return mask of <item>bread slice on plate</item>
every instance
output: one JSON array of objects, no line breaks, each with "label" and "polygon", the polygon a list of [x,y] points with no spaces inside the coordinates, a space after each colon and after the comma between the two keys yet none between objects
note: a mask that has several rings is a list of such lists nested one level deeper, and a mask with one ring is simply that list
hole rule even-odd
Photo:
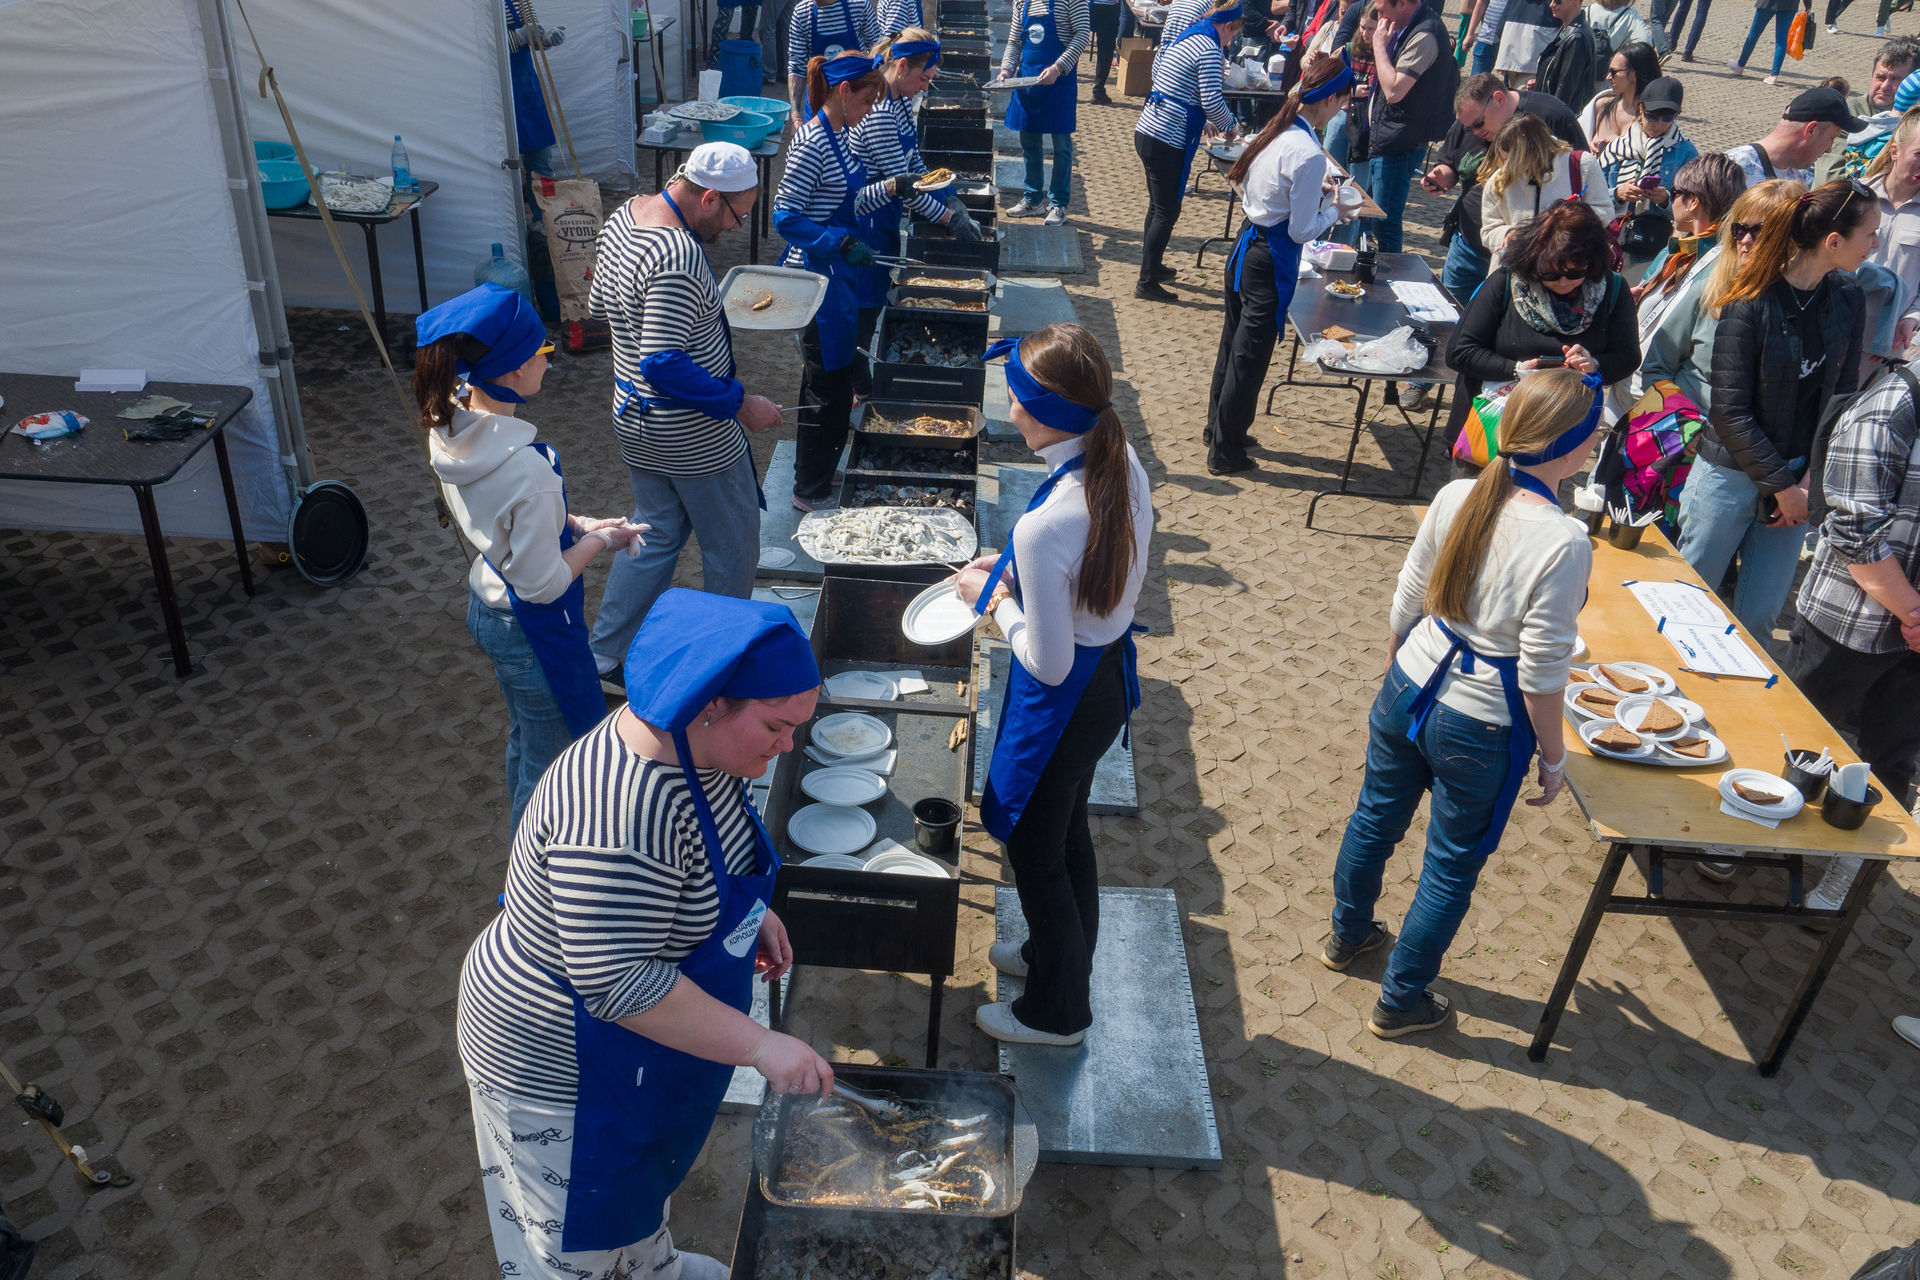
[{"label": "bread slice on plate", "polygon": [[1595,678],[1589,671],[1578,668],[1570,668],[1568,679],[1568,684],[1597,684]]},{"label": "bread slice on plate", "polygon": [[1712,744],[1707,738],[1694,736],[1686,736],[1666,743],[1667,748],[1674,753],[1694,758],[1705,759],[1711,754]]},{"label": "bread slice on plate", "polygon": [[1649,691],[1653,686],[1649,681],[1617,667],[1603,664],[1598,669],[1599,673],[1617,689],[1629,694]]},{"label": "bread slice on plate", "polygon": [[1619,751],[1636,749],[1644,744],[1640,736],[1622,725],[1616,723],[1593,735],[1590,743]]},{"label": "bread slice on plate", "polygon": [[1605,716],[1611,715],[1621,699],[1621,695],[1611,690],[1596,687],[1581,692],[1574,698],[1575,704],[1592,713]]},{"label": "bread slice on plate", "polygon": [[1663,699],[1655,698],[1646,711],[1638,726],[1639,730],[1645,733],[1661,733],[1683,728],[1687,722],[1677,709]]},{"label": "bread slice on plate", "polygon": [[1735,780],[1730,785],[1737,796],[1748,803],[1760,806],[1769,806],[1785,803],[1786,797],[1777,793],[1745,785]]}]

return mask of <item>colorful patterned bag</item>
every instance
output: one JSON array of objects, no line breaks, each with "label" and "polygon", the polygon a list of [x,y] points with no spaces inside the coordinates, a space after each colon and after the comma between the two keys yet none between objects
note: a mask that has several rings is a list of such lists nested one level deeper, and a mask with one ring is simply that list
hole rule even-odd
[{"label": "colorful patterned bag", "polygon": [[1486,387],[1474,399],[1452,448],[1452,455],[1460,461],[1478,468],[1486,467],[1499,453],[1498,424],[1508,397],[1516,384],[1509,382]]},{"label": "colorful patterned bag", "polygon": [[1658,513],[1669,524],[1676,519],[1679,495],[1697,453],[1697,438],[1707,423],[1699,409],[1672,381],[1655,381],[1629,411],[1624,430],[1616,428],[1595,465],[1594,478],[1606,487],[1609,504],[1628,506],[1638,517]]}]

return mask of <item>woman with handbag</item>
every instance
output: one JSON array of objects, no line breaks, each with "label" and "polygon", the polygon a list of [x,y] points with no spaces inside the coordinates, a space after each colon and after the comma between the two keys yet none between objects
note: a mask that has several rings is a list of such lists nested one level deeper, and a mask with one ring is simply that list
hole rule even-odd
[{"label": "woman with handbag", "polygon": [[1537,369],[1565,366],[1582,373],[1598,373],[1606,385],[1630,376],[1640,365],[1635,303],[1623,280],[1609,267],[1611,248],[1599,217],[1587,205],[1563,200],[1516,233],[1501,262],[1471,299],[1449,345],[1447,361],[1458,373],[1448,429],[1458,467],[1466,473],[1488,464],[1492,451],[1468,447],[1484,436],[1460,431],[1484,387],[1502,389]]},{"label": "woman with handbag", "polygon": [[1674,228],[1671,187],[1680,168],[1699,154],[1696,146],[1683,134],[1677,121],[1685,91],[1678,80],[1661,76],[1646,86],[1633,125],[1599,152],[1601,168],[1622,211],[1613,228],[1626,263],[1632,268],[1648,262],[1666,246]]},{"label": "woman with handbag", "polygon": [[1482,245],[1497,256],[1518,230],[1558,203],[1569,199],[1589,205],[1604,226],[1614,215],[1614,200],[1595,154],[1571,149],[1554,135],[1541,117],[1516,111],[1494,136],[1482,165]]},{"label": "woman with handbag", "polygon": [[1804,10],[1808,15],[1807,22],[1811,23],[1811,0],[1755,0],[1755,11],[1739,56],[1725,65],[1736,77],[1744,75],[1746,63],[1752,54],[1763,30],[1770,20],[1774,27],[1775,42],[1770,73],[1763,83],[1776,85],[1788,49],[1790,25],[1794,19],[1796,10]]}]

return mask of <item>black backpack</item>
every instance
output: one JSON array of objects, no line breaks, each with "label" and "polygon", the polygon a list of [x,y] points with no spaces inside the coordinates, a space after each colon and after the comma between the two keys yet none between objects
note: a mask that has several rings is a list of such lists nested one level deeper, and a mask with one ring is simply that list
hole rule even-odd
[{"label": "black backpack", "polygon": [[[1806,479],[1808,490],[1808,525],[1816,530],[1822,525],[1829,508],[1824,496],[1824,471],[1831,434],[1839,419],[1870,391],[1876,389],[1883,376],[1896,375],[1905,382],[1909,398],[1915,403],[1915,413],[1920,413],[1920,382],[1904,362],[1891,364],[1886,373],[1872,379],[1852,395],[1831,401],[1822,415],[1811,449]],[[1916,1273],[1911,1280],[1920,1280],[1920,1273]]]}]

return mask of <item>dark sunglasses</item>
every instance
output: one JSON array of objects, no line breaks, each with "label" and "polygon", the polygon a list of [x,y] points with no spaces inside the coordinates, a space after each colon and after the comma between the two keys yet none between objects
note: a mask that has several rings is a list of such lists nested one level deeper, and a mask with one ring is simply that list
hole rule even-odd
[{"label": "dark sunglasses", "polygon": [[1732,240],[1736,242],[1743,239],[1757,238],[1763,228],[1763,223],[1741,223],[1737,222],[1730,224],[1730,235]]},{"label": "dark sunglasses", "polygon": [[1691,189],[1676,187],[1671,190],[1674,197],[1686,197],[1698,203],[1704,203],[1704,198],[1701,193]]},{"label": "dark sunglasses", "polygon": [[1670,109],[1644,110],[1645,117],[1651,122],[1669,123],[1675,121],[1679,115],[1678,110]]},{"label": "dark sunglasses", "polygon": [[1548,284],[1555,283],[1566,280],[1581,280],[1586,278],[1589,270],[1583,266],[1540,272],[1539,281]]}]

